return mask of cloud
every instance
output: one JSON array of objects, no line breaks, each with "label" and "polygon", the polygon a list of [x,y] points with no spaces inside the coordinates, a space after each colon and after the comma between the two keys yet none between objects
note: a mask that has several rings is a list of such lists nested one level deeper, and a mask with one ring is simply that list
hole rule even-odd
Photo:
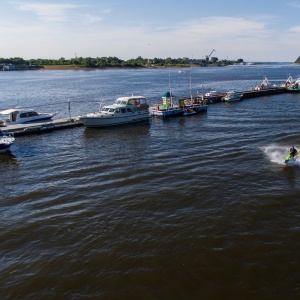
[{"label": "cloud", "polygon": [[87,13],[88,14],[83,15],[84,21],[82,21],[86,24],[91,24],[96,23],[102,21],[102,18],[98,16],[94,16]]},{"label": "cloud", "polygon": [[289,31],[293,33],[300,33],[300,26],[296,26],[289,28]]},{"label": "cloud", "polygon": [[48,3],[46,4],[20,4],[18,7],[19,10],[32,12],[38,16],[38,18],[46,22],[57,22],[64,21],[70,18],[70,14],[68,14],[67,10],[78,8],[78,6],[77,5],[69,4],[52,4]]}]

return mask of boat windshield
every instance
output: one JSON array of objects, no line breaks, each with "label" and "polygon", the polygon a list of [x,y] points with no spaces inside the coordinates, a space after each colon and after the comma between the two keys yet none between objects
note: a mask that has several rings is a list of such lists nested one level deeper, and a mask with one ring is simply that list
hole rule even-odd
[{"label": "boat windshield", "polygon": [[117,100],[116,99],[115,104],[120,105],[127,105],[127,101],[121,100]]},{"label": "boat windshield", "polygon": [[114,108],[106,107],[105,106],[102,110],[102,112],[113,112],[116,110]]},{"label": "boat windshield", "polygon": [[26,118],[38,116],[38,113],[34,111],[30,111],[28,112],[20,113],[20,118]]}]

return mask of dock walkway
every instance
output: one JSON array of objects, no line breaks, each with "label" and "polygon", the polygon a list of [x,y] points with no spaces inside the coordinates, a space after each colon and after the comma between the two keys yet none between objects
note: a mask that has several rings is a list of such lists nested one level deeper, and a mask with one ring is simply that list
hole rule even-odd
[{"label": "dock walkway", "polygon": [[27,135],[32,134],[38,134],[56,130],[66,129],[75,127],[79,126],[83,126],[83,123],[78,119],[80,118],[67,118],[63,119],[57,119],[47,121],[30,123],[20,124],[9,125],[5,127],[0,127],[0,128],[4,133],[8,134],[12,134],[15,136]]}]

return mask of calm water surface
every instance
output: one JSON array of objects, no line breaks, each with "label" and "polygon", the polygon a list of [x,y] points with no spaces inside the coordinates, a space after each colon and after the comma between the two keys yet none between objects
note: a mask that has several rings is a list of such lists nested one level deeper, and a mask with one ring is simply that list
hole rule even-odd
[{"label": "calm water surface", "polygon": [[[0,155],[1,181],[0,222],[0,293],[1,299],[300,299],[300,166],[287,167],[282,163],[291,145],[300,149],[300,94],[284,94],[268,97],[249,99],[236,103],[222,103],[210,105],[207,113],[167,120],[153,119],[148,123],[96,130],[82,127],[38,135],[17,137],[12,149],[12,156]],[[0,72],[0,109],[18,106],[37,108],[44,111],[59,111],[58,117],[68,116],[67,101],[71,101],[72,115],[96,111],[102,99],[108,103],[118,97],[134,94],[146,96],[153,103],[159,101],[170,86],[174,94],[179,97],[204,92],[212,89],[225,92],[229,90],[246,91],[260,83],[266,74],[272,83],[283,83],[290,73],[295,79],[300,76],[300,67],[291,65],[235,66],[223,68],[192,68],[190,86],[190,69],[181,74],[176,70],[37,71],[19,72]]]}]

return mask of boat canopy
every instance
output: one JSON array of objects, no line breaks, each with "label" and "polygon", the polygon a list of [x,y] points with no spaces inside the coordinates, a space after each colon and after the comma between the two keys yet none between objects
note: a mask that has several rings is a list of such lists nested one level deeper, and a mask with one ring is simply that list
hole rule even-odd
[{"label": "boat canopy", "polygon": [[16,111],[18,111],[18,109],[6,109],[8,110],[0,111],[0,114],[7,115],[12,113]]},{"label": "boat canopy", "polygon": [[12,109],[9,109],[1,111],[0,110],[0,114],[6,115],[11,114],[15,112],[33,112],[33,110],[31,109],[21,109],[16,108]]}]

